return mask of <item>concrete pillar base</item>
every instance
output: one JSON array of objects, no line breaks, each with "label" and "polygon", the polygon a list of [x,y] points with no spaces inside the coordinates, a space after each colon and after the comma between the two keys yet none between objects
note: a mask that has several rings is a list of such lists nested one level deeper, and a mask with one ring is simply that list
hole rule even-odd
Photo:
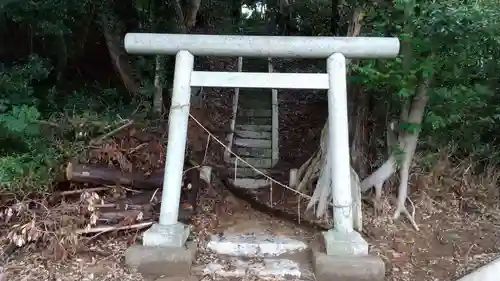
[{"label": "concrete pillar base", "polygon": [[327,254],[314,251],[313,254],[313,263],[315,275],[317,281],[329,281],[333,280],[354,281],[383,281],[385,277],[385,264],[379,257],[367,255],[365,256],[336,256],[328,255]]},{"label": "concrete pillar base", "polygon": [[172,225],[167,225],[155,224],[150,228],[144,232],[143,237],[143,246],[160,247],[176,247],[180,248],[185,246],[187,240],[189,235],[189,226],[179,222]]},{"label": "concrete pillar base", "polygon": [[332,229],[317,236],[311,247],[313,255],[313,266],[315,275],[317,281],[329,281],[333,280],[354,281],[383,281],[385,276],[385,265],[382,259],[368,254],[368,244],[358,232],[342,233]]},{"label": "concrete pillar base", "polygon": [[135,269],[142,274],[156,278],[160,276],[166,277],[185,276],[189,276],[197,248],[194,243],[191,242],[182,247],[160,247],[137,245],[133,245],[126,250],[125,255],[125,263],[131,268]]},{"label": "concrete pillar base", "polygon": [[354,231],[347,233],[335,231],[333,229],[322,233],[323,243],[327,255],[354,256],[359,256],[368,255],[368,244],[358,232]]}]

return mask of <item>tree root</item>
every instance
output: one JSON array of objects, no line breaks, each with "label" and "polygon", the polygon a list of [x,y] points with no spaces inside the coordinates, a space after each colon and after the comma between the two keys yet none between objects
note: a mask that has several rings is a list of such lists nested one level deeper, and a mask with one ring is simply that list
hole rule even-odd
[{"label": "tree root", "polygon": [[412,211],[411,215],[410,213],[406,207],[405,204],[401,205],[398,204],[394,214],[393,217],[394,221],[395,220],[399,218],[401,214],[405,215],[408,219],[413,227],[414,227],[416,231],[419,231],[419,228],[415,220],[415,216],[416,208],[411,199],[407,198],[407,199],[412,207]]},{"label": "tree root", "polygon": [[[328,137],[327,124],[325,124],[322,133],[320,147],[300,168],[297,174],[297,177],[300,181],[297,186],[296,190],[303,192],[305,188],[310,186],[314,179],[318,179],[311,198],[307,206],[307,211],[316,206],[315,212],[316,218],[325,217],[329,214],[328,210],[332,203],[331,175],[326,155],[328,153],[326,145],[326,141]],[[359,177],[354,169],[351,166],[351,171],[350,175],[351,179],[351,191],[352,199],[353,225],[356,230],[362,231],[361,186]]]},{"label": "tree root", "polygon": [[378,183],[374,186],[375,190],[375,196],[373,199],[373,203],[374,211],[375,215],[378,215],[378,212],[381,208],[381,199],[383,183]]}]

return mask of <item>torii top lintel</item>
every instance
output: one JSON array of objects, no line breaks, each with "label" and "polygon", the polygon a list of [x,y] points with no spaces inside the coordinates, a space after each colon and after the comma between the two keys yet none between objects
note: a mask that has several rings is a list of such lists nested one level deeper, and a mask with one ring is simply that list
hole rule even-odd
[{"label": "torii top lintel", "polygon": [[203,35],[181,34],[129,33],[125,35],[124,44],[126,51],[131,54],[165,54],[172,55],[182,50],[186,50],[197,56],[230,56],[263,57],[302,58],[326,58],[335,53],[341,53],[347,58],[367,59],[372,58],[392,58],[398,55],[400,47],[399,39],[392,37],[317,37],[295,36],[250,36],[228,35]]}]

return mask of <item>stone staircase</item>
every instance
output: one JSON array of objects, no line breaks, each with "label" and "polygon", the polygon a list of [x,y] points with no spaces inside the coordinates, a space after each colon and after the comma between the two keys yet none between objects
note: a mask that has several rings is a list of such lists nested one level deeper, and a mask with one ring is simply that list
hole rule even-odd
[{"label": "stone staircase", "polygon": [[295,280],[314,280],[314,276],[310,260],[310,250],[308,244],[300,240],[284,236],[262,232],[258,233],[246,232],[243,234],[228,232],[217,235],[212,235],[210,240],[206,246],[207,250],[217,255],[217,261],[193,267],[193,274],[200,276],[211,276],[218,280],[217,277],[233,280],[270,280],[274,281]]},{"label": "stone staircase", "polygon": [[[245,89],[236,89],[233,105],[233,109],[234,119],[232,123],[232,130],[228,135],[228,141],[230,149],[254,167],[267,174],[271,172],[272,167],[276,164],[279,156],[278,151],[278,134],[277,99],[271,89]],[[225,160],[231,173],[236,175],[232,183],[237,187],[250,189],[262,187],[268,185],[269,181],[256,171],[237,159],[230,153],[226,152]],[[248,72],[269,72],[267,59],[251,59],[245,58],[244,64],[240,57],[239,71]],[[273,99],[276,110],[273,115]]]}]

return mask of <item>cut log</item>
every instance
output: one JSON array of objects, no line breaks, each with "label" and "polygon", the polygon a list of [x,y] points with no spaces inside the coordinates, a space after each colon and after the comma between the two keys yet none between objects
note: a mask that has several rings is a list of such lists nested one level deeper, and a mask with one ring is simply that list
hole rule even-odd
[{"label": "cut log", "polygon": [[98,166],[93,166],[85,164],[81,164],[69,163],[66,168],[66,178],[68,181],[80,183],[88,183],[104,185],[109,184],[109,185],[116,184],[131,186],[141,189],[152,189],[161,188],[163,183],[163,171],[157,171],[148,176],[143,173],[124,173],[118,169]]},{"label": "cut log", "polygon": [[[149,209],[145,206],[155,206],[161,196],[161,192],[164,174],[163,171],[156,171],[148,176],[143,173],[124,173],[116,168],[69,163],[66,168],[66,180],[78,183],[89,183],[101,185],[120,185],[131,186],[137,189],[149,190],[128,197],[125,202],[111,202],[115,209],[117,205],[138,206],[143,205],[142,211],[145,215]],[[196,211],[198,191],[201,187],[210,188],[209,182],[210,178],[205,173],[201,174],[197,166],[193,166],[185,170],[183,179],[179,213],[180,220],[191,217]],[[70,194],[78,192],[66,192]]]},{"label": "cut log", "polygon": [[141,221],[142,220],[150,220],[152,219],[152,215],[150,212],[146,213],[136,210],[116,210],[114,211],[109,211],[103,212],[98,214],[98,220],[101,221],[105,221],[108,223],[117,223],[120,221],[125,219],[130,221],[135,220]]}]

